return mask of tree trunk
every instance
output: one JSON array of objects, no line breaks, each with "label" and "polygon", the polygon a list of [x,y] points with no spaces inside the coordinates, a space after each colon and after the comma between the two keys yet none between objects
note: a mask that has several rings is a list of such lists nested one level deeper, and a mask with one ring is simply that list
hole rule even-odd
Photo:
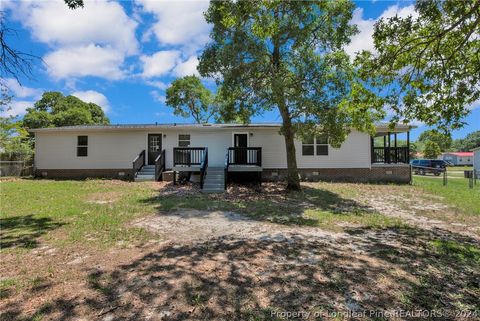
[{"label": "tree trunk", "polygon": [[[286,151],[287,157],[287,190],[293,191],[300,190],[300,182],[297,165],[296,158],[296,151],[294,143],[295,132],[293,129],[290,117],[287,109],[283,113],[280,109],[282,115],[283,123],[283,133],[285,140]],[[288,117],[284,117],[285,112]]]},{"label": "tree trunk", "polygon": [[[272,86],[273,98],[277,105],[283,121],[283,128],[282,128],[285,141],[287,157],[287,191],[293,191],[300,190],[300,181],[298,173],[296,158],[296,152],[294,143],[295,131],[292,125],[291,116],[286,101],[283,78],[281,71],[281,66],[280,43],[278,35],[273,38],[273,46],[272,59],[273,69]],[[275,19],[278,19],[279,15],[278,11],[275,10],[274,15]]]}]

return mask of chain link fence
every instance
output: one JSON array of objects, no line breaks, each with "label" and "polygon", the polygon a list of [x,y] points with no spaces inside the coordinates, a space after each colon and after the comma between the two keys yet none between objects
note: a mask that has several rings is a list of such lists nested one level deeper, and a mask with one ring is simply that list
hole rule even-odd
[{"label": "chain link fence", "polygon": [[30,161],[0,161],[0,177],[4,177],[11,176],[15,177],[26,176],[32,176],[34,173],[33,167],[33,163]]}]

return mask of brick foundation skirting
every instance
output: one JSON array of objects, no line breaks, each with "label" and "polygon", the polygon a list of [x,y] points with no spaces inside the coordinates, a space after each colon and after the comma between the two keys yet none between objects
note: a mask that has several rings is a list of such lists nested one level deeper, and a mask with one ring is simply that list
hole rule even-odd
[{"label": "brick foundation skirting", "polygon": [[[410,166],[406,165],[407,166],[386,166],[367,168],[334,168],[298,169],[302,181],[333,181],[356,182],[373,182],[396,183],[410,183],[411,179],[411,173]],[[285,180],[287,169],[263,169],[262,178],[263,181],[280,181]]]},{"label": "brick foundation skirting", "polygon": [[[411,173],[410,168],[407,164],[406,166],[383,166],[368,168],[324,168],[298,169],[302,181],[335,181],[358,182],[382,182],[405,183],[410,183],[411,179]],[[74,179],[97,178],[112,178],[129,180],[133,180],[134,173],[132,169],[36,169],[35,173],[37,177],[57,179]],[[280,181],[285,180],[287,169],[263,169],[262,176],[262,181]]]},{"label": "brick foundation skirting", "polygon": [[132,169],[36,169],[35,174],[37,177],[57,179],[74,179],[97,178],[109,178],[129,180],[133,180],[134,174]]}]

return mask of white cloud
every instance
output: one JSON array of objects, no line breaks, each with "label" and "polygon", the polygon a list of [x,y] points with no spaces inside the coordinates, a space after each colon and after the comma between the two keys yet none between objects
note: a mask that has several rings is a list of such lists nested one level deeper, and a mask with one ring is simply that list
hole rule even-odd
[{"label": "white cloud", "polygon": [[6,87],[11,91],[15,99],[16,98],[22,98],[31,97],[36,98],[41,96],[42,92],[42,90],[40,89],[23,86],[18,83],[16,79],[12,78],[8,78],[3,80],[3,82]]},{"label": "white cloud", "polygon": [[142,7],[145,12],[153,14],[156,20],[154,24],[143,38],[147,40],[150,36],[152,32],[161,44],[168,45],[178,45],[182,46],[184,51],[189,51],[191,53],[203,46],[208,40],[208,36],[210,27],[205,20],[203,13],[207,10],[209,3],[207,0],[187,1],[154,0],[137,0],[136,2]]},{"label": "white cloud", "polygon": [[197,67],[199,62],[197,57],[195,56],[191,56],[190,58],[185,61],[178,64],[177,65],[173,70],[173,74],[179,77],[187,76],[191,75],[195,75],[199,76],[199,74],[197,70]]},{"label": "white cloud", "polygon": [[150,92],[150,93],[156,102],[158,102],[164,104],[166,100],[166,98],[165,96],[160,94],[158,91],[154,90]]},{"label": "white cloud", "polygon": [[137,22],[129,17],[119,3],[114,1],[104,1],[98,0],[86,1],[84,8],[70,10],[63,0],[51,0],[47,1],[20,1],[14,11],[14,16],[30,29],[34,38],[41,42],[56,46],[75,46],[93,43],[99,45],[110,46],[123,52],[130,54],[136,53],[138,49],[138,43],[135,37],[135,30],[137,26]]},{"label": "white cloud", "polygon": [[154,81],[149,80],[145,81],[146,84],[151,86],[154,87],[159,88],[157,89],[163,90],[167,89],[169,85],[161,81]]},{"label": "white cloud", "polygon": [[54,0],[44,1],[26,0],[24,1],[9,1],[5,3],[5,8],[11,10],[12,17],[22,23],[22,25],[30,30],[33,39],[49,45],[55,50],[47,54],[44,59],[49,66],[49,74],[57,79],[87,76],[96,76],[111,79],[120,79],[122,75],[121,69],[126,56],[138,53],[138,42],[135,35],[135,30],[138,23],[126,14],[121,4],[115,1],[94,0],[85,2],[84,8],[70,10],[63,0]]},{"label": "white cloud", "polygon": [[171,50],[169,51],[160,51],[150,56],[142,55],[144,56],[139,57],[143,64],[143,70],[142,77],[148,78],[162,76],[167,74],[176,66],[180,59],[180,52],[175,50]]},{"label": "white cloud", "polygon": [[23,101],[12,101],[8,109],[3,111],[0,116],[7,117],[12,116],[16,117],[17,116],[21,116],[25,114],[27,108],[33,107],[34,103],[33,101],[27,101],[21,100]]},{"label": "white cloud", "polygon": [[48,72],[53,78],[59,79],[72,77],[95,76],[113,80],[124,78],[124,72],[120,69],[124,59],[124,55],[115,50],[101,47],[91,44],[87,46],[63,48],[50,53],[43,58],[47,66]]},{"label": "white cloud", "polygon": [[401,18],[405,18],[412,14],[413,18],[418,16],[414,9],[414,5],[410,5],[405,7],[399,7],[397,4],[389,7],[376,19],[363,19],[363,15],[364,11],[363,8],[358,8],[354,11],[351,24],[356,24],[359,30],[358,34],[351,38],[351,43],[344,50],[352,57],[358,52],[364,50],[375,51],[373,39],[374,27],[374,23],[382,18],[386,19],[397,15]]},{"label": "white cloud", "polygon": [[72,93],[71,95],[75,96],[85,102],[89,102],[94,103],[100,106],[105,113],[106,113],[110,112],[111,108],[108,100],[106,96],[99,92],[92,90],[88,90],[86,91],[77,91]]}]

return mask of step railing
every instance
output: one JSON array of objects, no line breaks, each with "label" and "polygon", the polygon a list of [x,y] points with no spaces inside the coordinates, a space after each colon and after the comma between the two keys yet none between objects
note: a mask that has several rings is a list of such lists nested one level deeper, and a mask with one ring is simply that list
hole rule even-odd
[{"label": "step railing", "polygon": [[132,162],[134,176],[135,178],[137,174],[140,169],[144,166],[145,162],[145,150],[142,150],[134,159]]},{"label": "step railing", "polygon": [[202,161],[200,164],[200,186],[202,190],[203,188],[204,182],[208,167],[208,149],[206,146],[204,152],[203,156]]},{"label": "step railing", "polygon": [[224,188],[226,191],[227,187],[228,171],[230,163],[229,158],[230,154],[228,149],[227,148],[227,152],[225,156],[224,173]]},{"label": "step railing", "polygon": [[155,160],[155,181],[160,181],[162,177],[162,174],[165,170],[165,150],[164,148],[160,154],[159,154]]}]

